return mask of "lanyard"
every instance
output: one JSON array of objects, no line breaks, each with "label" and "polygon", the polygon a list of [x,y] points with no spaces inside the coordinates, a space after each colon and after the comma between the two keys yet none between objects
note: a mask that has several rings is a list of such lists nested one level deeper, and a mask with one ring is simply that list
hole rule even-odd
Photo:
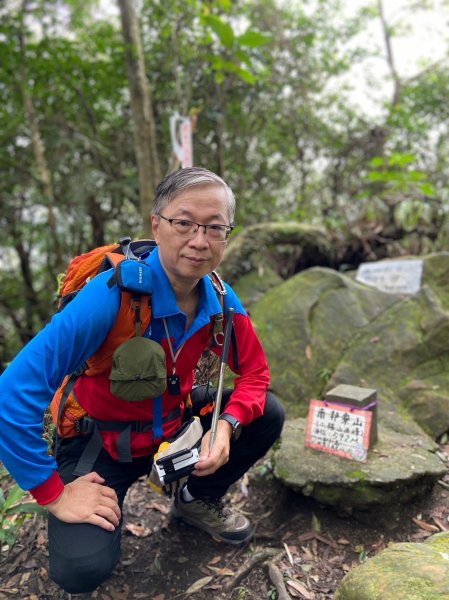
[{"label": "lanyard", "polygon": [[167,343],[169,348],[170,353],[173,365],[172,375],[173,373],[173,376],[176,372],[176,361],[185,343],[186,342],[183,343],[177,351],[176,354],[174,354],[169,332],[167,324],[165,318],[162,318],[166,334]]}]

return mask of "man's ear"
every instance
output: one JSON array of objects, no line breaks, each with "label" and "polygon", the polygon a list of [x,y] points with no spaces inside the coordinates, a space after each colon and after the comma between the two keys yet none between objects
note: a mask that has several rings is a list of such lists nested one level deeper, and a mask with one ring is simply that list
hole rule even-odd
[{"label": "man's ear", "polygon": [[159,220],[157,216],[158,215],[152,215],[151,218],[151,223],[153,235],[154,241],[155,239],[156,244],[159,244],[159,231],[158,233],[159,227]]}]

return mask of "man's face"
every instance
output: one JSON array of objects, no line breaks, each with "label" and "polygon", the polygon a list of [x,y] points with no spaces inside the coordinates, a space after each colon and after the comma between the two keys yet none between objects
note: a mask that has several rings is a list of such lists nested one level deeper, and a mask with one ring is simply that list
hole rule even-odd
[{"label": "man's face", "polygon": [[[221,260],[226,246],[225,242],[210,241],[206,236],[203,228],[199,228],[195,236],[189,239],[177,234],[169,222],[152,215],[152,226],[154,238],[159,247],[160,260],[171,282],[174,287],[194,284],[200,278],[217,268]],[[183,219],[206,225],[211,224],[218,224],[229,225],[227,195],[225,189],[218,185],[204,185],[192,187],[181,193],[167,206],[162,211],[163,218],[172,219]]]}]

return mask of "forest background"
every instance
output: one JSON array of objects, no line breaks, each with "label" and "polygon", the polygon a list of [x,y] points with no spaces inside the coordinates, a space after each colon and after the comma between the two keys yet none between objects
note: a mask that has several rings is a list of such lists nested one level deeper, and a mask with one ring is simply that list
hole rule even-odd
[{"label": "forest background", "polygon": [[[411,24],[432,13],[439,24],[449,19],[448,1],[404,1],[393,15],[380,0],[353,3],[336,0],[306,0],[292,3],[268,0],[119,0],[114,11],[103,12],[94,0],[8,0],[0,3],[0,198],[1,205],[0,306],[0,371],[55,311],[58,274],[64,271],[71,257],[127,235],[150,235],[148,218],[155,186],[165,174],[180,166],[173,154],[169,129],[170,116],[177,112],[190,117],[194,124],[194,164],[214,170],[231,184],[237,198],[236,232],[258,222],[295,221],[321,226],[335,243],[337,268],[355,267],[362,261],[408,253],[419,254],[446,249],[449,232],[449,102],[448,39],[441,38],[442,56],[434,57],[424,46],[411,74],[398,66],[395,44],[410,32]],[[380,32],[381,44],[371,44],[373,28]]]}]

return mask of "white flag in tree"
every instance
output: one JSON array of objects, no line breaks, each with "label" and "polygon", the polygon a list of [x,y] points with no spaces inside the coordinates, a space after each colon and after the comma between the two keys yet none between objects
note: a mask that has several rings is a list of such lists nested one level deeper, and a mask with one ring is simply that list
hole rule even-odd
[{"label": "white flag in tree", "polygon": [[181,117],[178,113],[174,113],[170,118],[170,129],[172,146],[173,152],[181,164],[182,168],[190,167],[193,166],[193,154],[192,131],[192,123],[190,117]]}]

